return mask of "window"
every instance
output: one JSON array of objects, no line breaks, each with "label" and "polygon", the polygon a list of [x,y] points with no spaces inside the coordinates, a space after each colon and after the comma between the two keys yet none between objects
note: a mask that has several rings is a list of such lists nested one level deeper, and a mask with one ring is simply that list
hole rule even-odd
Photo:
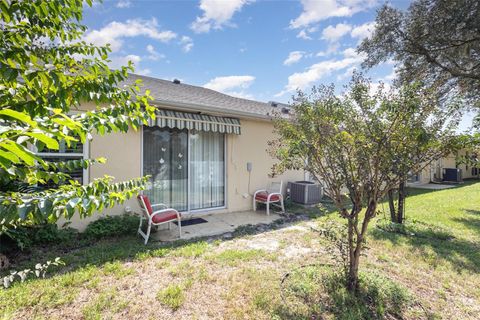
[{"label": "window", "polygon": [[[41,151],[35,153],[39,156],[46,161],[55,162],[65,161],[69,160],[86,159],[87,155],[86,153],[88,148],[81,143],[82,142],[77,142],[76,145],[71,145],[69,148],[65,142],[66,141],[59,141],[59,150],[53,150],[45,148]],[[67,173],[72,177],[72,179],[77,181],[81,184],[88,183],[87,172],[88,171],[81,168]],[[48,187],[55,187],[55,185],[52,181],[47,184]]]},{"label": "window", "polygon": [[194,131],[154,127],[143,127],[143,174],[152,176],[145,192],[153,203],[163,203],[178,210],[183,211],[221,207],[225,206],[225,134],[221,133]]}]

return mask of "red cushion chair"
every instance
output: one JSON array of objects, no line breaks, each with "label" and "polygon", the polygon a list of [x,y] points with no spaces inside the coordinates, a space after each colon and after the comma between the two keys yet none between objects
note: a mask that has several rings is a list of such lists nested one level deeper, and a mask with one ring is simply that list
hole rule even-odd
[{"label": "red cushion chair", "polygon": [[[269,194],[265,191],[260,191],[255,195],[255,199],[258,201],[261,201],[266,202],[268,199]],[[278,201],[280,200],[280,196],[276,194],[271,194],[270,199],[272,201]]]},{"label": "red cushion chair", "polygon": [[256,211],[256,206],[258,202],[266,204],[266,211],[268,216],[270,213],[270,204],[279,204],[283,212],[285,212],[283,199],[282,188],[283,182],[282,181],[278,182],[274,182],[270,183],[267,189],[258,190],[254,193],[253,200],[253,210]]},{"label": "red cushion chair", "polygon": [[[138,232],[145,240],[145,244],[147,244],[150,234],[152,225],[155,226],[166,223],[168,223],[168,228],[171,229],[171,222],[176,221],[178,222],[179,234],[180,239],[181,237],[181,214],[176,210],[172,208],[167,208],[167,206],[163,204],[156,204],[152,205],[148,197],[144,195],[138,195],[137,199],[143,215],[140,216],[140,222]],[[143,219],[147,220],[148,224],[147,232],[145,233],[141,230]],[[157,210],[155,211],[152,209],[156,207],[163,207],[163,209]]]}]

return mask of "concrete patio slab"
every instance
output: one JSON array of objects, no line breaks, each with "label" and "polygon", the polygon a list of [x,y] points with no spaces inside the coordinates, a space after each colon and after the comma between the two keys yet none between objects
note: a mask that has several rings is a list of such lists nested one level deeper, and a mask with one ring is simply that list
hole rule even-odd
[{"label": "concrete patio slab", "polygon": [[[229,213],[222,213],[197,216],[207,220],[207,223],[203,223],[192,225],[182,227],[182,239],[190,239],[194,238],[219,235],[233,231],[240,226],[248,225],[267,224],[271,223],[276,220],[281,218],[280,214],[272,213],[268,216],[266,215],[265,211],[258,210],[260,211],[249,211]],[[166,242],[178,240],[178,227],[174,224],[172,224],[172,228],[169,230],[165,228],[160,229],[156,232],[151,234],[151,240]]]}]

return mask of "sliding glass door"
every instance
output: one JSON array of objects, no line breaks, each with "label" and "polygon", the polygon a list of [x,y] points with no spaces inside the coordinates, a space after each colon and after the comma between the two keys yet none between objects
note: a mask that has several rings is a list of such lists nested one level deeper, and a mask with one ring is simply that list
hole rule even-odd
[{"label": "sliding glass door", "polygon": [[200,132],[190,134],[190,198],[190,209],[193,210],[224,206],[225,174],[224,154],[225,154],[224,148],[225,144],[224,139],[224,134],[220,134],[212,132]]},{"label": "sliding glass door", "polygon": [[183,130],[144,126],[143,137],[143,174],[151,176],[150,183],[144,193],[151,198],[152,203],[163,203],[180,211],[195,210],[225,206],[225,135],[220,133]]},{"label": "sliding glass door", "polygon": [[143,169],[144,175],[151,175],[150,182],[145,193],[153,203],[163,203],[168,206],[183,211],[188,210],[188,158],[187,154],[188,150],[188,133],[186,130],[168,129],[161,129],[157,127],[144,127],[143,134]]}]

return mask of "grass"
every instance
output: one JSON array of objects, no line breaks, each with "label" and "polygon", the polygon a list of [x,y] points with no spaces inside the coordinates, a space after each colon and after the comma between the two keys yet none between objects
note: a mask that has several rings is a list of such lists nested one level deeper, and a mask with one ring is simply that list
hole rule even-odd
[{"label": "grass", "polygon": [[184,290],[179,284],[173,284],[161,290],[157,294],[157,300],[166,306],[172,309],[172,310],[176,310],[182,306],[185,300]]},{"label": "grass", "polygon": [[[181,241],[166,245],[153,242],[146,246],[134,235],[117,236],[113,238],[101,239],[92,244],[69,249],[44,246],[31,251],[30,255],[18,256],[13,267],[18,270],[60,256],[67,265],[51,268],[46,279],[32,279],[0,291],[0,319],[68,318],[73,319],[143,318],[162,319],[193,319],[198,318],[221,319],[394,319],[477,319],[480,312],[480,183],[469,182],[455,188],[439,191],[410,189],[406,204],[406,224],[402,226],[390,225],[382,213],[370,224],[366,255],[361,260],[362,291],[359,296],[353,297],[342,287],[343,279],[330,268],[321,266],[332,262],[325,239],[321,239],[313,229],[320,227],[327,221],[342,221],[331,207],[302,209],[291,205],[291,211],[298,214],[307,214],[311,219],[293,226],[279,225],[272,232],[258,233],[254,227],[243,228],[235,233],[237,238],[227,241],[206,242],[201,240]],[[380,211],[389,207],[385,204],[380,206]],[[283,276],[288,273],[287,281],[282,282]]]},{"label": "grass", "polygon": [[82,309],[82,315],[85,320],[98,320],[106,318],[106,313],[114,314],[124,309],[128,306],[127,302],[123,300],[119,300],[117,294],[118,294],[117,290],[113,289],[109,289],[108,291],[102,292],[91,302],[85,305]]},{"label": "grass", "polygon": [[213,255],[207,258],[222,265],[235,266],[250,261],[260,259],[265,259],[274,260],[276,255],[269,253],[262,250],[254,249],[245,250],[233,249],[227,249],[217,254]]},{"label": "grass", "polygon": [[374,271],[360,273],[360,292],[355,296],[345,289],[345,280],[343,274],[336,272],[331,267],[316,265],[295,269],[283,283],[283,305],[279,305],[275,313],[283,318],[320,318],[326,313],[330,313],[337,319],[381,319],[386,317],[391,318],[402,318],[403,312],[411,303],[411,298],[407,289]]}]

